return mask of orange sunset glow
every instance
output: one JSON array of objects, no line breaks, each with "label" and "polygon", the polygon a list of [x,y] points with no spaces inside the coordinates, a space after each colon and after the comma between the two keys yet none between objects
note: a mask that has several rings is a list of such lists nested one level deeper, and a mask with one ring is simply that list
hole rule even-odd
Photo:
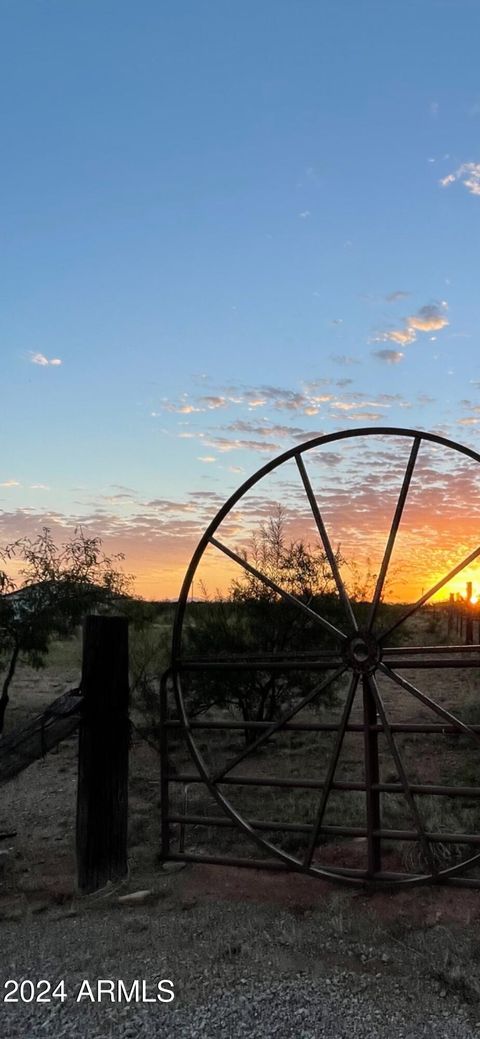
[{"label": "orange sunset glow", "polygon": [[[307,449],[303,456],[311,487],[332,546],[340,551],[342,577],[350,593],[369,598],[380,568],[408,462],[411,438],[394,435],[364,435],[329,444]],[[416,601],[477,549],[480,520],[480,484],[478,463],[445,446],[422,440],[398,527],[386,579],[384,595],[388,601]],[[125,554],[124,570],[135,577],[135,593],[149,599],[176,599],[195,548],[223,502],[220,490],[209,494],[187,493],[183,502],[159,498],[140,503],[132,495],[118,510],[73,518],[68,523],[57,514],[24,513],[8,524],[9,541],[25,533],[32,537],[41,525],[48,525],[59,544],[80,524],[87,533],[101,536],[106,552]],[[318,530],[294,460],[288,457],[238,496],[217,530],[218,537],[235,552],[248,552],[252,536],[282,506],[287,540],[321,548]],[[210,545],[202,556],[190,590],[192,597],[227,595],[232,580],[239,577],[239,566]],[[477,597],[480,584],[480,564],[474,559],[431,597],[438,602],[453,593],[464,594],[466,582],[471,580]],[[9,564],[15,573],[15,559]]]},{"label": "orange sunset glow", "polygon": [[[321,446],[305,452],[304,459],[331,544],[340,550],[342,577],[351,594],[370,596],[383,558],[404,474],[409,445],[402,437],[372,437],[346,440],[338,444],[334,463]],[[416,601],[476,551],[480,511],[480,484],[475,461],[423,441],[404,505],[385,583],[386,601]],[[286,460],[238,497],[215,533],[236,553],[248,552],[252,536],[281,505],[284,514],[286,537],[318,549],[320,540],[309,504],[300,485],[294,461]],[[153,524],[140,543],[124,538],[114,539],[127,556],[128,569],[137,575],[136,591],[149,598],[157,598],[160,585],[165,598],[176,599],[192,553],[220,503],[216,497],[210,508],[199,511],[197,503],[188,513],[186,525],[184,512],[157,530]],[[195,598],[227,594],[232,580],[239,577],[239,565],[229,560],[213,546],[207,547],[200,561],[189,594]],[[451,593],[465,595],[466,582],[473,582],[472,604],[476,602],[480,585],[480,564],[474,558],[433,595],[429,601],[445,601]],[[159,568],[156,553],[164,552],[165,565]]]}]

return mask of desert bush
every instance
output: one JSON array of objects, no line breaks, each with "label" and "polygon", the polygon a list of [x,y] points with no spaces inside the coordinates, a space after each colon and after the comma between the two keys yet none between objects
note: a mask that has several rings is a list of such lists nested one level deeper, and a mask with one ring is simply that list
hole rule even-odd
[{"label": "desert bush", "polygon": [[0,698],[0,734],[2,733],[11,684],[20,658],[36,669],[44,666],[51,641],[55,638],[69,637],[88,611],[94,609],[108,611],[118,609],[118,604],[127,601],[132,579],[117,568],[117,563],[124,558],[123,553],[106,557],[101,548],[102,542],[99,537],[87,537],[81,528],[76,528],[74,536],[61,546],[55,544],[48,528],[44,527],[41,534],[34,538],[24,537],[0,550],[0,562],[8,568],[13,559],[21,563],[19,571],[22,583],[19,589],[4,569],[0,569],[0,664],[5,668]]}]

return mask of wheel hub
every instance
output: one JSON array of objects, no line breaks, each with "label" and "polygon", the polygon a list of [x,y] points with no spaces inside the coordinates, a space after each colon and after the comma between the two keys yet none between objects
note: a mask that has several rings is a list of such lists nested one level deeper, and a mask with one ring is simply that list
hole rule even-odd
[{"label": "wheel hub", "polygon": [[344,661],[350,669],[359,674],[369,674],[374,672],[381,659],[381,648],[376,638],[372,633],[359,631],[349,639],[343,649],[342,655]]}]

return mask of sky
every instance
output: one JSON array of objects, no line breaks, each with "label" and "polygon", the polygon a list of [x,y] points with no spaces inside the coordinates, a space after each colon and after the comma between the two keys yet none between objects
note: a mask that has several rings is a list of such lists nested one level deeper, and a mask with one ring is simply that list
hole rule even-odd
[{"label": "sky", "polygon": [[[480,253],[480,7],[476,0],[226,0],[138,0],[0,0],[1,225],[0,278],[0,546],[47,526],[61,543],[79,526],[102,539],[105,552],[122,552],[140,595],[175,599],[194,548],[219,507],[250,475],[279,454],[318,435],[360,427],[404,427],[436,433],[477,450],[480,403],[478,258]],[[374,435],[305,453],[331,539],[356,566],[377,570],[411,446],[409,439]],[[474,548],[480,510],[477,464],[454,452],[422,444],[396,552],[397,598],[416,596]],[[289,536],[315,541],[316,532],[294,464],[288,462],[237,505],[225,528],[233,546],[242,546],[280,500],[286,510]],[[221,591],[231,578],[223,557],[210,548],[204,571]]]}]

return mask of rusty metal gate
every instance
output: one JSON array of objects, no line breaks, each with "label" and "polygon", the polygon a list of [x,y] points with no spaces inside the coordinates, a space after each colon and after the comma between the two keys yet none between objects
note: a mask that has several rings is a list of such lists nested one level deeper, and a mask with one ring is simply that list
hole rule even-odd
[{"label": "rusty metal gate", "polygon": [[[439,436],[410,429],[383,428],[345,431],[303,442],[262,467],[227,500],[205,531],[188,567],[175,614],[171,664],[161,683],[162,858],[293,871],[349,883],[392,886],[433,882],[480,886],[480,787],[477,783],[480,716],[475,713],[480,646],[451,644],[451,607],[432,599],[458,575],[464,575],[479,556],[479,453]],[[273,497],[258,497],[264,480],[274,477],[274,494],[293,495],[299,513],[300,491],[332,585],[320,595],[300,595],[261,561],[261,553],[250,557],[238,544],[238,518],[252,515],[250,491],[264,510]],[[389,514],[379,567],[367,597],[348,593],[344,564],[327,528],[326,518],[332,511],[332,489],[323,475],[341,446],[349,451],[345,470],[353,515],[369,536],[373,489],[379,488],[382,515]],[[425,546],[425,530],[434,531],[434,517],[446,543],[458,536],[459,502],[447,490],[460,482],[473,498],[462,508],[471,544],[460,538],[454,564],[410,603],[390,605],[383,600],[389,570],[404,523],[407,555],[417,567],[425,552],[425,575],[432,574],[438,546],[433,537]],[[223,558],[264,595],[260,606],[237,596],[236,605],[196,600],[192,589],[205,559],[214,574],[218,558]],[[276,692],[275,709],[254,719],[238,708],[252,688]],[[199,653],[192,636],[209,615],[209,653]],[[292,637],[280,648],[268,641],[279,616]],[[238,653],[238,641],[248,617],[249,647]],[[362,464],[375,460],[374,480],[365,482]],[[348,529],[349,503],[340,509],[342,528]],[[304,632],[295,648],[296,619]],[[383,484],[379,474],[382,461],[389,473]],[[419,504],[423,492],[429,495],[426,512]],[[440,489],[435,512],[434,489]]]}]

